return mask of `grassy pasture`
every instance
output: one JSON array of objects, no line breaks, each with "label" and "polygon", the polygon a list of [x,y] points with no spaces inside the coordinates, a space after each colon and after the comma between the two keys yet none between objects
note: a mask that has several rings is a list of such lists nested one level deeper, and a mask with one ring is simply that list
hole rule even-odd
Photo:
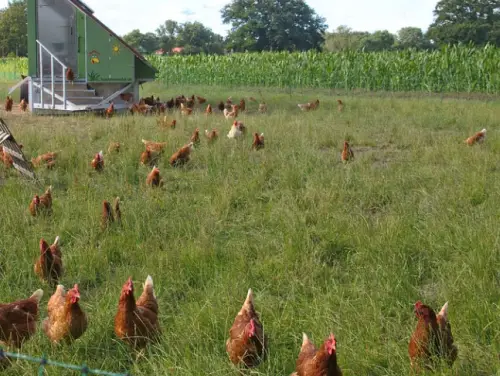
[{"label": "grassy pasture", "polygon": [[[2,303],[26,296],[39,287],[44,288],[43,318],[50,289],[32,273],[41,236],[50,242],[60,234],[65,270],[63,285],[81,284],[82,305],[91,319],[87,333],[71,346],[52,347],[40,330],[21,352],[36,355],[46,354],[49,358],[117,372],[130,370],[133,375],[234,375],[225,352],[227,333],[250,287],[254,289],[257,308],[270,339],[270,358],[252,373],[256,375],[288,375],[293,371],[304,331],[318,344],[333,330],[338,340],[338,358],[345,375],[408,375],[407,343],[415,324],[412,305],[418,298],[438,310],[445,301],[450,301],[450,320],[460,355],[452,371],[441,367],[432,375],[498,375],[500,320],[500,228],[500,138],[496,132],[500,111],[499,103],[436,98],[342,97],[347,106],[341,115],[336,111],[335,97],[327,92],[297,92],[290,94],[268,89],[264,93],[270,112],[264,116],[255,112],[255,105],[240,118],[251,130],[265,133],[266,149],[252,153],[250,136],[240,143],[226,138],[231,123],[218,113],[209,118],[200,113],[186,119],[176,114],[177,130],[159,130],[154,117],[118,116],[110,120],[88,116],[59,117],[3,116],[29,158],[48,151],[62,151],[55,170],[39,170],[43,186],[37,187],[0,167],[0,275],[0,294]],[[139,288],[149,273],[154,278],[164,336],[163,343],[136,360],[113,335],[113,320],[121,287],[130,274]],[[145,189],[144,181],[149,169],[138,165],[142,138],[168,142],[167,150],[159,165],[166,184],[163,190]],[[206,96],[213,105],[227,97],[259,96],[255,91],[206,87],[168,87],[146,85],[144,94],[158,94],[163,100],[182,93]],[[187,167],[175,170],[168,165],[168,156],[187,141],[195,127],[221,130],[220,139],[210,147],[203,138]],[[52,183],[55,209],[52,218],[31,218],[27,210],[31,197]],[[99,223],[102,199],[122,198],[123,224],[101,234]],[[462,140],[481,128],[489,129],[485,145],[467,148]],[[346,166],[339,161],[343,139],[350,139],[356,159]],[[36,374],[37,365],[18,361],[5,375]],[[92,173],[89,162],[97,151],[105,150],[105,173]],[[322,103],[316,112],[302,113],[295,105],[318,97]],[[106,148],[111,140],[123,143],[121,153],[109,156]],[[51,367],[49,375],[74,375]]]}]

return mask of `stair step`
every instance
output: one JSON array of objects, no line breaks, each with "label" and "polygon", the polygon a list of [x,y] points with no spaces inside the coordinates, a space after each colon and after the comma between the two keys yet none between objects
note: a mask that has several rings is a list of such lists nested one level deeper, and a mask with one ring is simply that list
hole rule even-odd
[{"label": "stair step", "polygon": [[[70,102],[75,105],[95,105],[102,101],[104,97],[67,97],[67,102]],[[62,105],[62,101],[56,98],[54,102],[54,104],[58,105]],[[48,99],[44,99],[44,103],[48,105],[51,105],[51,99],[47,98]]]},{"label": "stair step", "polygon": [[[66,82],[66,90],[87,90],[87,83],[84,82],[71,84],[72,83]],[[55,90],[62,90],[63,88],[63,82],[61,81],[56,81],[55,80],[54,85]],[[50,89],[52,88],[52,84],[50,80],[46,81],[45,79],[43,82],[43,87]],[[40,81],[35,81],[33,82],[39,85],[40,85]]]},{"label": "stair step", "polygon": [[[87,88],[87,84],[86,83],[82,83],[71,85],[70,83],[66,83],[66,90],[72,90],[70,89],[77,90],[85,89]],[[54,84],[54,88],[56,88],[62,90],[63,86],[62,82],[55,82]],[[52,87],[51,82],[45,82],[44,80],[43,85],[45,87],[50,88]],[[38,84],[40,83],[38,82],[37,82]]]},{"label": "stair step", "polygon": [[[60,113],[58,114],[65,113],[69,113],[79,111],[87,111],[92,104],[88,104],[69,106],[66,109],[59,103],[55,105],[55,109],[51,109],[51,106],[47,105],[42,109],[40,104],[35,103],[34,106],[35,109],[34,112],[41,113]],[[128,106],[124,104],[116,104],[115,107],[115,111],[126,111],[128,108]],[[107,107],[107,105],[102,105],[97,109],[93,110],[105,110]]]},{"label": "stair step", "polygon": [[84,104],[92,105],[96,104],[100,102],[105,98],[101,97],[68,97],[67,100],[76,105],[86,105]]},{"label": "stair step", "polygon": [[[95,90],[66,90],[66,96],[69,97],[86,97],[90,98],[95,96],[96,95]],[[54,90],[55,94],[62,96],[63,96],[63,90]],[[51,90],[50,87],[49,90]]]},{"label": "stair step", "polygon": [[[66,84],[67,86],[71,86],[86,85],[87,83],[88,82],[82,81],[74,81],[73,84],[70,82],[66,80]],[[44,84],[51,84],[52,81],[51,81],[50,77],[48,77],[43,79]],[[56,84],[62,84],[64,80],[60,79],[55,79],[54,82]],[[36,78],[32,81],[39,83],[41,79],[37,78]]]},{"label": "stair step", "polygon": [[[61,81],[66,78],[65,76],[63,77],[59,75],[54,75],[54,80],[57,81]],[[86,82],[85,79],[76,78],[74,82],[76,83],[79,82],[79,83]],[[51,76],[49,75],[43,75],[43,77],[44,81],[52,79],[51,78]],[[40,79],[40,77],[33,77],[32,75],[32,79],[35,80],[39,81]]]},{"label": "stair step", "polygon": [[69,96],[68,94],[67,98],[68,100],[73,99],[89,99],[102,100],[105,98],[103,97],[94,96],[90,97],[73,96]]}]

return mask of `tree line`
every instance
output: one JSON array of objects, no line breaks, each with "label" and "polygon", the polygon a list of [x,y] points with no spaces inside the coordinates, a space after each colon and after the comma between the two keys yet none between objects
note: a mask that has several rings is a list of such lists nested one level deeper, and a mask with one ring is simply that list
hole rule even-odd
[{"label": "tree line", "polygon": [[[489,44],[500,46],[500,0],[439,0],[434,11],[434,21],[425,32],[421,28],[405,27],[395,35],[386,30],[382,30],[372,33],[354,30],[343,25],[330,32],[324,18],[319,15],[303,0],[233,0],[221,9],[222,23],[232,26],[226,36],[221,36],[199,22],[180,23],[174,20],[167,20],[153,32],[143,33],[136,29],[123,36],[125,41],[143,53],[148,54],[160,49],[170,53],[174,47],[183,47],[182,54],[206,53],[211,54],[220,54],[230,51],[238,52],[323,50],[332,52],[345,51],[376,51],[413,48],[421,50],[434,49],[446,44],[471,43],[478,46]],[[10,0],[8,6],[0,11],[0,53],[4,56],[12,55],[25,56],[27,52],[27,39],[26,14],[27,0]]]}]

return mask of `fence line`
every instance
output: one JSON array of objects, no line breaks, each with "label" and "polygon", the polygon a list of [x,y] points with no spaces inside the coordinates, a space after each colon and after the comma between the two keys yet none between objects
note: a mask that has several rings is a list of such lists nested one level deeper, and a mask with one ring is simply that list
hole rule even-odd
[{"label": "fence line", "polygon": [[133,376],[129,373],[115,373],[94,369],[90,369],[84,364],[81,366],[73,365],[61,362],[53,361],[48,359],[42,354],[42,358],[38,358],[23,354],[19,353],[14,353],[5,351],[0,346],[0,360],[7,358],[19,359],[28,361],[34,363],[39,363],[40,365],[38,371],[38,376],[44,376],[44,371],[47,366],[54,366],[72,370],[80,372],[82,376],[94,375],[111,376]]}]

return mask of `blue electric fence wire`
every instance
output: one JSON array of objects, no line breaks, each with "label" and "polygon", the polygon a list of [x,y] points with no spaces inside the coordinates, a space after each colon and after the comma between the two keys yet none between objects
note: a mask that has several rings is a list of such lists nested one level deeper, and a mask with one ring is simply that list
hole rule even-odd
[{"label": "blue electric fence wire", "polygon": [[47,359],[43,354],[41,358],[38,358],[23,354],[5,351],[0,346],[0,360],[6,358],[11,358],[25,360],[31,362],[40,364],[38,371],[38,376],[44,376],[44,371],[47,366],[54,366],[72,370],[79,372],[83,376],[93,375],[112,376],[133,376],[129,373],[124,374],[122,373],[115,373],[94,369],[90,369],[84,364],[80,366],[54,361]]}]

